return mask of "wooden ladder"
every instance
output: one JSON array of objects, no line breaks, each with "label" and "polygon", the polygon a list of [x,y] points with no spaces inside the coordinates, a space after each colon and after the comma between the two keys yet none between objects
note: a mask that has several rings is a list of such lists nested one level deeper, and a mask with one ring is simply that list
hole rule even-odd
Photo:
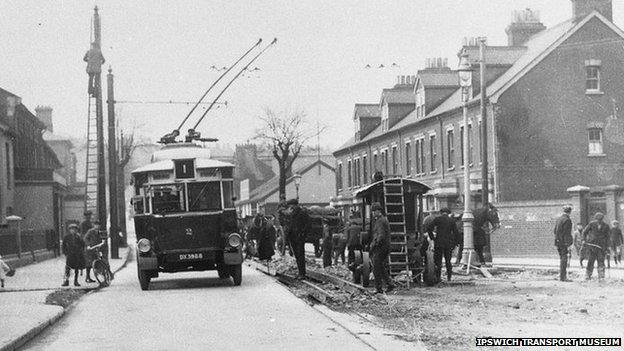
[{"label": "wooden ladder", "polygon": [[89,95],[87,134],[86,157],[85,188],[85,192],[84,211],[91,210],[94,216],[97,216],[97,197],[98,175],[97,144],[97,127],[96,98]]},{"label": "wooden ladder", "polygon": [[407,247],[405,208],[403,192],[403,178],[392,178],[390,179],[384,179],[383,184],[384,192],[385,212],[389,222],[391,234],[390,239],[390,249],[389,260],[390,276],[393,278],[401,274],[405,274],[409,277],[406,280],[409,288],[409,278],[410,268],[409,257]]}]

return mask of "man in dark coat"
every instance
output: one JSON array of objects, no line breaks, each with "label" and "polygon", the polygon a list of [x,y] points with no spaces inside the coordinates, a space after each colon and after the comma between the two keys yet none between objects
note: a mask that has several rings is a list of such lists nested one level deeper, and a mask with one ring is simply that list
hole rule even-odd
[{"label": "man in dark coat", "polygon": [[298,270],[298,274],[297,279],[304,279],[306,274],[305,259],[305,239],[306,235],[309,230],[310,220],[309,216],[303,208],[299,206],[298,200],[293,199],[288,200],[287,204],[291,209],[290,223],[289,224],[287,237],[296,259]]},{"label": "man in dark coat", "polygon": [[613,255],[614,259],[614,263],[617,264],[621,263],[621,251],[624,240],[621,229],[619,227],[619,222],[616,220],[612,220],[612,227],[610,233],[610,245]]},{"label": "man in dark coat", "polygon": [[394,284],[390,278],[389,272],[388,259],[390,251],[390,224],[383,212],[382,206],[378,203],[374,203],[371,208],[375,219],[373,226],[372,237],[370,245],[370,252],[372,257],[373,267],[373,273],[375,277],[375,287],[377,293],[383,293],[382,284],[386,283],[386,292],[389,292],[395,288]]},{"label": "man in dark coat", "polygon": [[598,211],[594,216],[594,220],[587,225],[583,231],[583,235],[588,253],[588,261],[586,269],[586,280],[590,280],[593,272],[594,263],[597,260],[599,281],[600,280],[604,279],[605,271],[605,253],[608,248],[610,230],[609,225],[603,222],[604,215]]},{"label": "man in dark coat", "polygon": [[360,239],[362,228],[357,219],[353,218],[347,225],[345,229],[347,233],[347,241],[348,257],[347,259],[349,267],[354,263],[355,259],[355,250],[362,250],[362,247]]},{"label": "man in dark coat", "polygon": [[[441,215],[435,218],[427,230],[430,237],[435,242],[434,251],[434,261],[436,269],[436,277],[439,282],[441,278],[441,271],[442,257],[444,257],[446,267],[447,279],[449,281],[451,280],[452,272],[452,263],[451,259],[452,255],[452,251],[455,246],[455,242],[458,235],[455,221],[449,216],[451,212],[449,208],[443,208],[440,210]],[[433,234],[433,229],[435,228],[436,234],[434,238]]]},{"label": "man in dark coat", "polygon": [[80,229],[79,233],[84,239],[84,235],[88,232],[87,231],[93,227],[92,221],[91,216],[92,218],[92,211],[88,210],[84,212],[83,216],[84,216],[83,220],[80,224],[79,229]]},{"label": "man in dark coat", "polygon": [[83,60],[87,63],[86,72],[88,73],[89,79],[88,92],[90,96],[95,96],[95,76],[101,74],[101,66],[106,62],[99,47],[93,42],[90,49],[85,53]]},{"label": "man in dark coat", "polygon": [[261,260],[270,260],[274,254],[274,240],[276,231],[273,225],[273,220],[272,218],[262,219],[259,231],[257,236],[258,250],[258,258]]},{"label": "man in dark coat", "polygon": [[563,214],[558,218],[554,229],[555,241],[555,245],[559,254],[560,260],[560,281],[568,281],[566,269],[568,264],[568,249],[573,244],[572,231],[572,222],[569,216],[573,208],[569,205],[565,205],[563,208]]},{"label": "man in dark coat", "polygon": [[[91,247],[99,244],[102,242],[102,238],[100,236],[100,226],[99,221],[96,220],[93,224],[92,228],[88,230],[84,237],[85,248]],[[86,276],[85,282],[90,283],[95,282],[90,275],[93,262],[98,258],[97,251],[92,249],[92,250],[87,249],[84,254],[85,258]]]},{"label": "man in dark coat", "polygon": [[78,233],[78,226],[75,224],[69,224],[69,233],[64,236],[62,244],[62,251],[64,255],[66,255],[65,278],[62,286],[69,286],[69,278],[72,268],[74,271],[74,286],[80,286],[78,279],[79,270],[84,268],[84,254],[83,252],[85,245],[84,241]]}]

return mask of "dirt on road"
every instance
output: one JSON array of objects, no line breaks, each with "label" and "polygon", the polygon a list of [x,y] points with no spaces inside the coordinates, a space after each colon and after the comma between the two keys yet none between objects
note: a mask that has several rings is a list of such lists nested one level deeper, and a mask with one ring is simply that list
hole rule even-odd
[{"label": "dirt on road", "polygon": [[[527,270],[520,272],[511,272],[496,274],[493,279],[477,278],[474,285],[447,285],[443,283],[435,287],[419,287],[408,290],[402,290],[387,296],[387,305],[377,303],[357,304],[349,307],[354,311],[408,339],[420,339],[431,350],[477,350],[474,337],[622,337],[624,333],[624,280],[613,279],[602,282],[593,281],[584,282],[578,273],[571,273],[572,282],[558,282],[555,270]],[[487,347],[491,351],[497,348]]]}]

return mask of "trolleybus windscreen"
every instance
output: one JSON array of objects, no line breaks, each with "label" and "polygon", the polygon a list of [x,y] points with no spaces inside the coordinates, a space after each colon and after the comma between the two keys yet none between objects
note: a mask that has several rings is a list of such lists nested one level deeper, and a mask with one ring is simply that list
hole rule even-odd
[{"label": "trolleybus windscreen", "polygon": [[165,185],[161,186],[153,187],[153,193],[152,204],[154,213],[173,212],[177,212],[184,211],[184,193],[182,185]]},{"label": "trolleybus windscreen", "polygon": [[188,183],[189,209],[191,211],[212,211],[221,210],[221,195],[220,182],[201,182],[197,183]]}]

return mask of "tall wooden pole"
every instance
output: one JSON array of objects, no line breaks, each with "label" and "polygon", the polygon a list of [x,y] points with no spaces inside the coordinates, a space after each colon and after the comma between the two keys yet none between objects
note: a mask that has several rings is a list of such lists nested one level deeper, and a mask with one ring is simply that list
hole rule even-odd
[{"label": "tall wooden pole", "polygon": [[119,237],[117,191],[117,163],[115,115],[114,106],[115,102],[114,97],[114,79],[111,68],[109,67],[107,78],[107,93],[108,115],[108,139],[109,191],[110,226],[109,231],[111,239],[111,257],[115,259],[119,257]]},{"label": "tall wooden pole", "polygon": [[[95,87],[96,109],[97,148],[98,181],[97,184],[97,205],[98,219],[101,225],[105,226],[107,219],[106,197],[105,166],[104,130],[103,123],[103,108],[101,82],[101,73],[95,73]],[[96,49],[101,50],[101,35],[100,20],[97,7],[94,8],[94,43]]]}]

